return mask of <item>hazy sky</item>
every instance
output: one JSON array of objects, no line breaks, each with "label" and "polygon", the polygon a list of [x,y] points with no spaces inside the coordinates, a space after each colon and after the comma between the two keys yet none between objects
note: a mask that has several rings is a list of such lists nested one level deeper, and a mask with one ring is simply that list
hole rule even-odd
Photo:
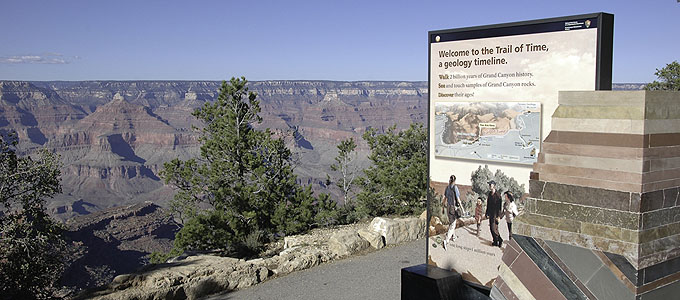
[{"label": "hazy sky", "polygon": [[599,12],[615,14],[613,82],[652,82],[655,69],[680,58],[680,4],[675,0],[654,0],[490,1],[368,1],[146,1],[65,1],[0,0],[0,79],[35,80],[129,80],[138,79],[161,80],[220,80],[242,75],[251,80],[286,79],[363,80],[427,80],[427,31],[465,27]]}]

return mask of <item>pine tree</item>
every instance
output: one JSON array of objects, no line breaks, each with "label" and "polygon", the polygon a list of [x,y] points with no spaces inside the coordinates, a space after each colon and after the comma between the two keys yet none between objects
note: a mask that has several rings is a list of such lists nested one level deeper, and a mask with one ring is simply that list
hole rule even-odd
[{"label": "pine tree", "polygon": [[[473,171],[471,175],[472,189],[472,194],[467,194],[467,202],[465,205],[472,207],[474,202],[479,197],[481,197],[485,204],[490,190],[488,182],[492,180],[496,181],[496,190],[501,194],[508,190],[518,201],[522,197],[525,192],[525,188],[524,184],[520,185],[515,179],[506,175],[498,168],[495,173],[492,173],[487,164],[483,167],[480,165],[477,170]],[[517,205],[522,204],[518,202]]]},{"label": "pine tree", "polygon": [[[179,189],[172,204],[176,213],[187,220],[175,239],[175,252],[182,250],[196,250],[221,249],[233,252],[241,256],[251,254],[260,243],[266,241],[275,233],[294,234],[307,230],[315,224],[314,217],[319,205],[310,188],[304,189],[297,184],[291,152],[286,146],[282,138],[275,138],[270,129],[258,130],[253,126],[261,121],[259,102],[255,93],[249,92],[245,78],[232,78],[229,83],[223,82],[217,100],[196,110],[193,115],[205,123],[200,140],[202,144],[199,158],[183,161],[176,159],[165,164],[162,175],[166,182]],[[195,209],[200,205],[207,205],[209,209],[201,210]]]},{"label": "pine tree", "polygon": [[656,70],[655,75],[658,77],[659,81],[654,81],[646,86],[645,89],[650,90],[669,90],[680,91],[680,64],[676,60],[671,63],[667,64],[664,68]]}]

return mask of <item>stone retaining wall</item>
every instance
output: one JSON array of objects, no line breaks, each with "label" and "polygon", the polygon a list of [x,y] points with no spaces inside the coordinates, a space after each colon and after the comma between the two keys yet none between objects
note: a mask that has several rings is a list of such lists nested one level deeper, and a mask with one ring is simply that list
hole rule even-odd
[{"label": "stone retaining wall", "polygon": [[277,276],[313,267],[325,262],[363,252],[382,248],[386,245],[393,245],[425,237],[425,216],[420,217],[394,219],[377,217],[367,226],[350,226],[340,227],[331,234],[325,235],[299,235],[284,238],[284,249],[278,255],[246,261],[233,258],[205,255],[191,256],[181,259],[174,259],[169,263],[150,266],[134,274],[119,275],[107,286],[102,290],[81,295],[81,299],[196,299],[212,294],[245,288]]}]

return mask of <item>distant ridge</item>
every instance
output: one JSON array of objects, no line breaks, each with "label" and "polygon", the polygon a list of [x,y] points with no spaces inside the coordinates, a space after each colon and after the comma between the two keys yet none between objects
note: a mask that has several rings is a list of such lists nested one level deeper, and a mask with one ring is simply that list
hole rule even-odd
[{"label": "distant ridge", "polygon": [[[47,206],[52,214],[62,220],[108,208],[139,203],[147,200],[163,207],[173,196],[174,190],[163,184],[158,175],[164,163],[175,158],[186,159],[197,156],[199,152],[198,133],[191,128],[203,126],[191,114],[195,109],[217,98],[222,81],[0,81],[0,132],[15,130],[20,132],[20,149],[27,153],[44,146],[60,155],[63,164],[62,173],[63,193],[48,201]],[[402,81],[337,81],[273,80],[249,82],[249,89],[258,94],[263,122],[255,126],[269,128],[286,137],[286,142],[300,157],[296,170],[299,183],[312,185],[315,190],[339,195],[339,191],[325,185],[325,175],[336,154],[338,141],[352,137],[358,141],[358,150],[364,162],[367,146],[360,137],[369,127],[381,131],[395,124],[400,128],[407,128],[413,121],[422,123],[426,120],[427,104],[427,83]]]},{"label": "distant ridge", "polygon": [[642,90],[646,87],[646,83],[613,83],[613,90]]}]

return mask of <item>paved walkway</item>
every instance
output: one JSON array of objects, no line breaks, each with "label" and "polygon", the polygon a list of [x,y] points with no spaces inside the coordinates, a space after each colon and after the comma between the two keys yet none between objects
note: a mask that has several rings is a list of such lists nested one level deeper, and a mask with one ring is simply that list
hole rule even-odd
[{"label": "paved walkway", "polygon": [[360,256],[357,256],[335,261],[305,270],[296,272],[282,277],[269,280],[255,286],[242,290],[209,297],[204,300],[239,299],[278,299],[282,300],[331,299],[400,299],[400,286],[401,268],[425,263],[425,240],[421,239]]}]

